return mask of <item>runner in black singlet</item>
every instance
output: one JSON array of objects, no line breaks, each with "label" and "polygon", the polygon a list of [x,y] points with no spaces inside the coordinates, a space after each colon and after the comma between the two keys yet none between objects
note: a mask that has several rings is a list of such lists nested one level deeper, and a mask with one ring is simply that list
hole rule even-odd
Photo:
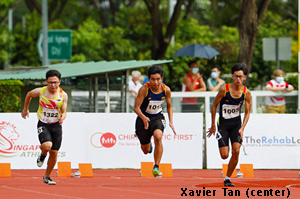
[{"label": "runner in black singlet", "polygon": [[171,103],[171,91],[169,87],[162,83],[163,77],[163,70],[160,66],[154,65],[148,69],[148,75],[149,81],[140,88],[138,95],[136,99],[134,110],[138,116],[136,120],[136,134],[140,141],[142,151],[146,154],[151,153],[152,151],[151,137],[153,136],[155,145],[154,154],[154,167],[152,172],[154,176],[160,175],[159,166],[163,152],[162,137],[165,126],[165,119],[162,113],[162,109],[164,101],[166,98],[167,105],[167,109],[169,121],[169,125],[175,134],[175,130],[173,124],[173,111]]},{"label": "runner in black singlet", "polygon": [[[215,135],[216,129],[215,122],[216,110],[219,103],[220,107],[218,123],[218,131],[216,137],[218,141],[220,156],[221,154],[222,159],[227,159],[229,155],[229,140],[230,138],[232,149],[232,156],[229,162],[226,176],[224,180],[224,186],[235,186],[231,183],[230,178],[238,162],[240,148],[243,140],[243,133],[250,116],[251,104],[251,92],[242,84],[246,79],[248,72],[246,64],[242,63],[238,63],[231,68],[232,74],[233,83],[227,84],[220,89],[215,99],[211,108],[212,123],[210,128],[208,132],[208,137]],[[245,101],[245,113],[243,123],[241,121],[241,109],[244,99]]]}]

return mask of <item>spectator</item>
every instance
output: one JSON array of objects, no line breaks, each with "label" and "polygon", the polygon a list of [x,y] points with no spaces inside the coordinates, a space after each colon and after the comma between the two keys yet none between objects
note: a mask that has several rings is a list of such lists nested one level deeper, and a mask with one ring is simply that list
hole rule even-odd
[{"label": "spectator", "polygon": [[211,72],[211,76],[207,81],[207,87],[209,91],[219,91],[222,86],[224,86],[225,82],[224,80],[219,77],[221,72],[219,66],[215,65],[213,67],[212,65]]},{"label": "spectator", "polygon": [[149,82],[149,81],[148,77],[145,77],[143,83],[144,84],[148,82]]},{"label": "spectator", "polygon": [[[192,61],[190,62],[189,63],[189,73],[184,76],[183,81],[183,91],[186,92],[191,91],[193,92],[206,91],[206,86],[201,74],[199,72],[199,68],[196,61]],[[192,97],[194,98],[183,98],[182,101],[182,112],[198,112],[200,111],[199,107],[197,103],[197,97]]]},{"label": "spectator", "polygon": [[[273,75],[274,79],[270,80],[267,84],[266,86],[266,90],[272,91],[276,91],[287,92],[294,90],[294,87],[286,82],[284,80],[284,73],[282,70],[278,69],[274,71]],[[271,97],[266,97],[266,113],[285,113],[286,109],[286,105],[284,96],[279,96],[273,97],[275,96]]]},{"label": "spectator", "polygon": [[142,86],[141,82],[140,84],[141,78],[141,73],[138,71],[132,71],[132,80],[130,80],[128,90],[130,92],[129,99],[129,103],[130,111],[132,112],[134,108],[135,100],[137,96],[139,90]]}]

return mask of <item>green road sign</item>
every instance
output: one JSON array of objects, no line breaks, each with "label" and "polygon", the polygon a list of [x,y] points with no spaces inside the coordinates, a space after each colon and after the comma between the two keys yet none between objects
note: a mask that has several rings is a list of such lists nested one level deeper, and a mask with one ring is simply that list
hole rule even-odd
[{"label": "green road sign", "polygon": [[[70,60],[71,58],[71,31],[69,30],[48,30],[48,59],[51,60]],[[40,58],[41,59],[43,59],[43,35],[41,30],[39,37],[37,45],[38,50]]]}]

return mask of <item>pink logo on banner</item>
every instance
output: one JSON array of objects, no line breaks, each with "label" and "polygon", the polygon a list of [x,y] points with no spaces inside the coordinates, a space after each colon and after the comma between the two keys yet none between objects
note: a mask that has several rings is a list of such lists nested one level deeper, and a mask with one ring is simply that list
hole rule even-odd
[{"label": "pink logo on banner", "polygon": [[7,157],[5,158],[14,157],[17,153],[13,150],[15,143],[15,142],[19,137],[20,136],[16,130],[16,127],[8,122],[3,122],[1,123],[0,124],[0,157]]},{"label": "pink logo on banner", "polygon": [[102,135],[100,139],[100,141],[103,147],[109,148],[114,146],[116,143],[116,138],[114,134],[110,133],[106,133]]},{"label": "pink logo on banner", "polygon": [[108,132],[106,133],[97,132],[92,135],[90,139],[92,146],[94,146],[96,148],[103,148],[101,147],[109,148],[113,147],[116,144],[117,140],[115,135],[111,133]]}]

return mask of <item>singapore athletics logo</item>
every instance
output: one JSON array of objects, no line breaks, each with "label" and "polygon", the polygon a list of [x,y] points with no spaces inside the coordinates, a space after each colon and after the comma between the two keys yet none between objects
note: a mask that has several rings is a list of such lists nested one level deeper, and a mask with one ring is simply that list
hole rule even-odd
[{"label": "singapore athletics logo", "polygon": [[4,122],[0,123],[0,157],[9,158],[16,156],[17,156],[17,151],[16,153],[13,149],[15,144],[15,142],[19,137],[20,136],[18,132],[17,133],[16,128],[14,125],[7,122]]},{"label": "singapore athletics logo", "polygon": [[90,141],[93,147],[98,148],[103,148],[101,147],[109,148],[113,147],[116,143],[117,142],[116,138],[114,134],[108,132],[106,133],[96,132],[91,136]]}]

